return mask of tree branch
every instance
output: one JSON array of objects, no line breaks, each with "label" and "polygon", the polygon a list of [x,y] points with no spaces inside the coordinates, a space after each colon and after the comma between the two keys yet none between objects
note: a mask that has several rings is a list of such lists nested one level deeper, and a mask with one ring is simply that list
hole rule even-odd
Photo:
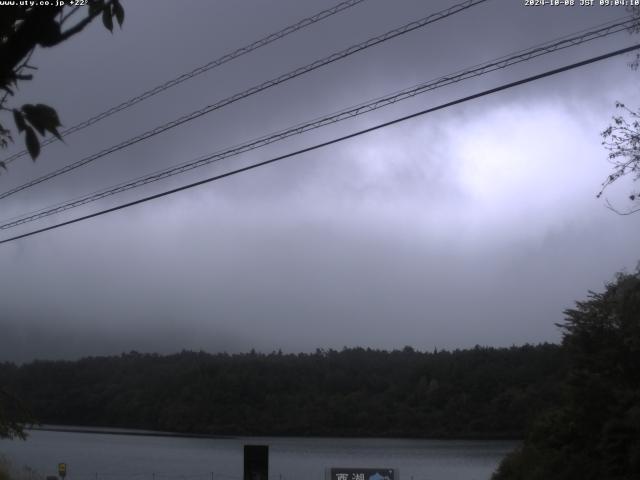
[{"label": "tree branch", "polygon": [[64,32],[61,32],[59,39],[54,45],[56,45],[61,42],[66,40],[70,37],[76,34],[81,32],[94,18],[100,14],[101,14],[102,10],[100,10],[96,13],[90,14],[84,19],[69,29]]},{"label": "tree branch", "polygon": [[65,15],[61,17],[60,24],[62,26],[66,20],[67,20],[78,11],[81,7],[79,6],[75,6]]},{"label": "tree branch", "polygon": [[19,27],[14,34],[10,35],[8,39],[4,44],[0,45],[0,81],[4,82],[9,78],[18,65],[29,53],[33,49],[39,44],[46,34],[51,32],[50,28],[53,24],[57,25],[55,19],[56,15],[60,12],[62,7],[46,7],[32,10]]},{"label": "tree branch", "polygon": [[640,207],[633,209],[630,210],[626,212],[623,212],[617,209],[612,205],[608,199],[606,199],[606,208],[621,216],[626,216],[631,215],[635,213],[640,212]]}]

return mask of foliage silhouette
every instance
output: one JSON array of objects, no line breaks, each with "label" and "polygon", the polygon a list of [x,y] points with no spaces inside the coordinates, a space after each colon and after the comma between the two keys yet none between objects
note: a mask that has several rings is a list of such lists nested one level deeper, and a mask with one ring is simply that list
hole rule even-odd
[{"label": "foliage silhouette", "polygon": [[[23,72],[36,70],[29,62],[32,54],[36,47],[49,48],[58,45],[81,32],[95,18],[101,14],[104,26],[112,31],[112,17],[116,18],[120,26],[124,20],[124,11],[119,0],[89,0],[86,7],[74,7],[70,5],[50,6],[26,5],[31,2],[18,2],[14,5],[3,5],[0,17],[0,93],[0,112],[10,113],[18,133],[24,133],[26,148],[34,161],[40,153],[40,142],[38,135],[42,137],[49,133],[61,138],[57,128],[62,125],[54,108],[44,104],[25,104],[18,108],[6,107],[9,97],[13,96],[19,83],[33,79],[33,74]],[[25,438],[24,426],[31,422],[31,416],[16,396],[0,384],[0,437],[14,437]],[[6,148],[13,139],[10,130],[0,123],[0,149]],[[85,12],[86,16],[69,27],[69,21]],[[0,171],[8,169],[5,162],[0,161]]]},{"label": "foliage silhouette", "polygon": [[[121,27],[124,20],[124,10],[119,0],[89,0],[85,7],[67,5],[53,6],[25,5],[30,2],[18,2],[14,5],[3,5],[0,20],[0,90],[5,92],[0,98],[0,110],[11,113],[18,133],[24,132],[26,148],[34,161],[40,153],[40,142],[37,134],[44,137],[48,132],[60,138],[58,129],[61,124],[55,109],[43,104],[26,104],[18,108],[8,108],[6,104],[9,97],[14,95],[19,82],[32,80],[33,74],[23,72],[36,70],[29,62],[32,54],[36,47],[48,48],[56,46],[79,33],[99,15],[106,29],[113,31],[113,17]],[[0,148],[6,148],[13,139],[9,129],[0,124]],[[79,15],[86,15],[71,25],[68,24]],[[0,167],[6,170],[8,165],[0,161]]]},{"label": "foliage silhouette", "polygon": [[[615,106],[619,113],[612,117],[612,122],[601,134],[603,139],[602,143],[609,152],[609,160],[613,167],[613,171],[607,177],[596,197],[600,198],[608,187],[622,178],[630,176],[634,182],[640,180],[640,110],[636,111],[629,108],[621,102],[616,102]],[[631,205],[625,212],[615,207],[607,200],[607,207],[618,214],[627,215],[640,211],[640,192],[632,191],[627,195]],[[626,7],[638,23],[628,31],[632,34],[640,33],[640,7]],[[633,70],[637,70],[640,65],[640,54],[636,54],[635,59],[628,64]]]},{"label": "foliage silhouette", "polygon": [[588,301],[577,302],[575,309],[566,310],[566,321],[559,326],[563,329],[563,344],[568,356],[568,375],[561,402],[534,422],[521,448],[507,457],[494,476],[494,480],[533,480],[542,479],[583,480],[640,479],[640,367],[640,273],[634,274],[619,274],[614,282],[607,285],[604,293],[590,292]]}]

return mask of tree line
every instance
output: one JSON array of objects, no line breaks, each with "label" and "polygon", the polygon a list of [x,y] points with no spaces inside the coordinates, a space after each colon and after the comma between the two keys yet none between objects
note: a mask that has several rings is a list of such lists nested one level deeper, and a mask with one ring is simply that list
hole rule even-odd
[{"label": "tree line", "polygon": [[22,365],[0,363],[0,383],[20,399],[38,422],[45,424],[137,428],[186,433],[234,435],[283,435],[494,438],[523,436],[527,426],[536,415],[557,403],[567,361],[564,350],[558,345],[542,344],[507,348],[476,347],[468,350],[420,352],[408,347],[394,352],[350,347],[342,350],[318,350],[312,354],[252,353],[234,355],[184,351],[173,355],[144,354],[132,352],[118,356],[90,357],[74,361],[36,361]]}]

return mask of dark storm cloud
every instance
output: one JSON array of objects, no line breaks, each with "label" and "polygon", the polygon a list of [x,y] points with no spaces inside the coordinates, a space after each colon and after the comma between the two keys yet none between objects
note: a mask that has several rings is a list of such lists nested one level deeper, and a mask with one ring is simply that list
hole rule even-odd
[{"label": "dark storm cloud", "polygon": [[[352,345],[392,348],[408,344],[421,348],[555,341],[562,310],[610,278],[617,269],[634,267],[638,255],[633,239],[637,221],[612,215],[593,197],[608,170],[598,134],[606,125],[616,99],[640,103],[634,74],[622,58],[497,95],[156,202],[7,245],[0,250],[2,304],[0,358],[21,360],[139,351],[282,349],[292,351]],[[623,15],[622,8],[526,8],[518,2],[496,0],[255,96],[3,201],[6,217],[73,197],[210,152]],[[63,46],[35,55],[39,78],[23,88],[20,99],[52,103],[68,126],[146,89],[332,4],[328,2],[184,2],[130,3],[124,30],[110,35],[99,24]],[[447,2],[369,1],[332,19],[197,78],[48,148],[35,165],[21,159],[0,182],[8,188],[330,53],[451,4]],[[625,34],[430,94],[368,116],[287,141],[163,183],[44,221],[39,226],[292,150],[533,73],[630,44],[633,38]]]}]

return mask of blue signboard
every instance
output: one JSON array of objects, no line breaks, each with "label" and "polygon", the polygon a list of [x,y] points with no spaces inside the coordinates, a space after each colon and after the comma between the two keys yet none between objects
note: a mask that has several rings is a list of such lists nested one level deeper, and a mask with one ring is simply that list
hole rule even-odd
[{"label": "blue signboard", "polygon": [[395,473],[394,469],[384,468],[330,468],[330,480],[395,480]]}]

